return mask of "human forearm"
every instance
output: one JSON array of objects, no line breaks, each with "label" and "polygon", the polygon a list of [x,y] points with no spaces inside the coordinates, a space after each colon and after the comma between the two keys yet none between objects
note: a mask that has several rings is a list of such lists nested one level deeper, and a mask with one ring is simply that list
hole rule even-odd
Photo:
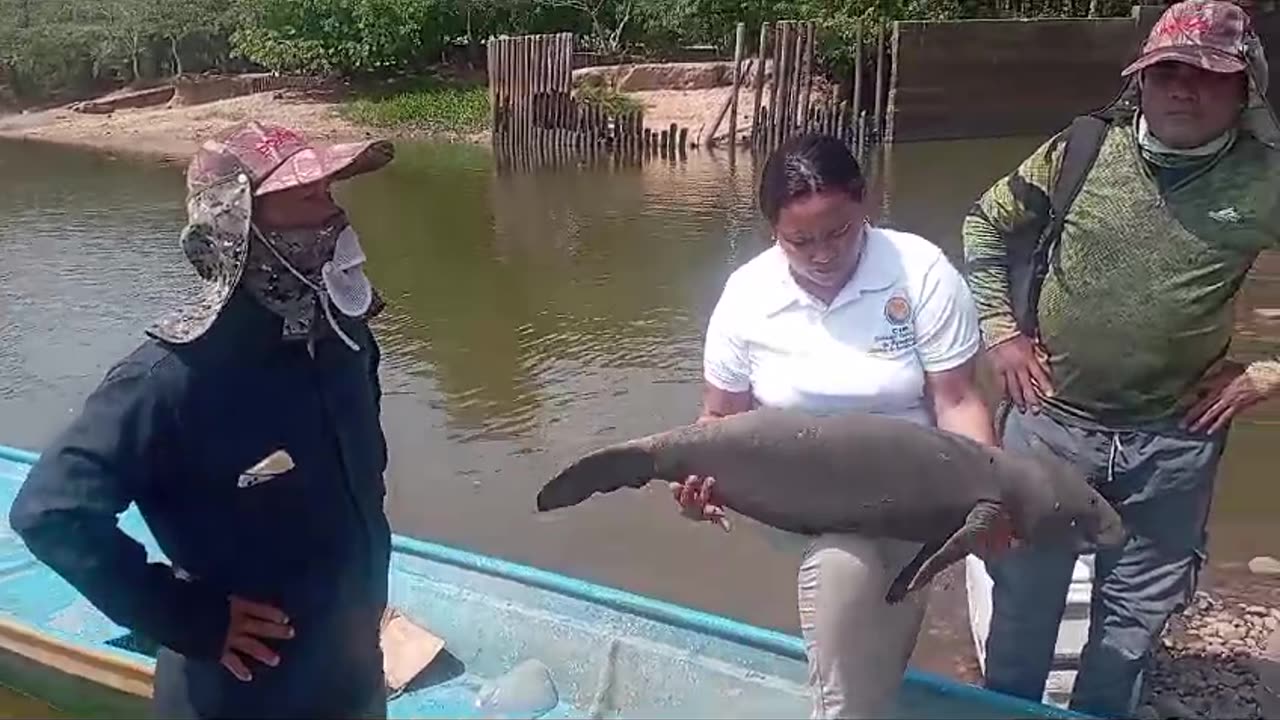
[{"label": "human forearm", "polygon": [[114,518],[73,510],[35,510],[28,504],[15,504],[11,522],[34,556],[78,590],[91,604],[116,623],[189,657],[217,658],[226,632],[227,598],[211,590],[201,582],[178,579],[168,565],[147,560],[145,549],[116,526]]},{"label": "human forearm", "polygon": [[976,358],[972,358],[960,366],[944,371],[926,373],[926,386],[933,416],[939,429],[968,437],[978,442],[992,446],[998,445],[992,421],[990,409],[983,397],[976,381]]},{"label": "human forearm", "polygon": [[1004,240],[999,230],[983,214],[971,213],[965,219],[962,228],[967,273],[966,277],[977,309],[982,336],[987,347],[993,346],[1016,335],[1018,330],[1010,299]]},{"label": "human forearm", "polygon": [[86,399],[82,413],[46,449],[28,475],[9,509],[9,523],[37,559],[49,566],[113,621],[181,653],[201,657],[217,657],[227,621],[227,598],[198,580],[188,581],[176,577],[168,564],[149,562],[145,548],[118,527],[118,517],[134,502],[151,495],[159,483],[181,474],[172,460],[175,445],[173,411],[161,397],[160,382],[152,375],[153,363],[126,363],[111,370],[102,384]]},{"label": "human forearm", "polygon": [[750,410],[752,406],[752,395],[750,391],[740,392],[733,392],[722,389],[709,382],[704,383],[702,406],[696,423],[705,423]]},{"label": "human forearm", "polygon": [[1026,265],[1041,233],[1049,222],[1050,201],[1060,165],[1064,136],[1060,132],[1045,142],[1010,173],[989,187],[967,213],[962,225],[966,277],[977,308],[984,343],[989,348],[1019,335],[1017,314],[1025,309],[1017,309],[1011,293],[1010,266],[1025,274],[1031,270]]},{"label": "human forearm", "polygon": [[968,437],[978,442],[992,446],[998,445],[992,422],[989,408],[984,400],[976,392],[955,403],[940,405],[936,410],[938,428]]}]

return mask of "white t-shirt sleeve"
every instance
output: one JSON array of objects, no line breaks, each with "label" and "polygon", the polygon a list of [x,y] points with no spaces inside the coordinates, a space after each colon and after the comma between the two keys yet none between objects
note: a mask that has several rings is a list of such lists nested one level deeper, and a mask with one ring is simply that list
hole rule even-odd
[{"label": "white t-shirt sleeve", "polygon": [[945,255],[939,252],[936,259],[923,275],[915,320],[918,354],[925,372],[940,372],[955,368],[971,358],[979,351],[981,342],[976,306],[966,282]]},{"label": "white t-shirt sleeve", "polygon": [[743,297],[741,293],[734,292],[732,277],[725,287],[709,319],[705,340],[703,361],[705,381],[726,392],[744,392],[750,389],[750,366],[746,344],[739,331],[741,317],[744,309],[741,305]]}]

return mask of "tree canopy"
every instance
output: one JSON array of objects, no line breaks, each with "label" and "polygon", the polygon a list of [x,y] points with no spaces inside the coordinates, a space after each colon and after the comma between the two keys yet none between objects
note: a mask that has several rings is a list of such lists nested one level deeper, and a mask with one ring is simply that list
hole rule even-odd
[{"label": "tree canopy", "polygon": [[584,49],[611,55],[624,53],[659,56],[679,47],[699,45],[731,50],[736,22],[746,22],[753,42],[761,21],[782,19],[815,20],[819,30],[821,58],[829,62],[847,61],[855,33],[893,20],[1005,17],[1128,15],[1131,2],[1113,0],[183,0],[158,4],[151,0],[0,0],[0,16],[14,19],[0,28],[0,83],[22,99],[74,95],[177,73],[254,68],[286,72],[389,75],[409,73],[438,62],[451,46],[474,46],[490,35],[567,31],[576,32]]}]

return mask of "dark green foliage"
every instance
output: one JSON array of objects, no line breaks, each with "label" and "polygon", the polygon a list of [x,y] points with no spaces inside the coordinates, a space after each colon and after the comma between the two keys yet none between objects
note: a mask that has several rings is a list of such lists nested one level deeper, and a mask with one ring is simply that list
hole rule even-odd
[{"label": "dark green foliage", "polygon": [[1128,15],[1128,0],[177,0],[0,0],[0,89],[28,99],[71,96],[184,71],[247,69],[385,77],[415,73],[440,61],[483,60],[483,39],[491,35],[567,31],[578,34],[580,49],[610,55],[626,54],[659,57],[685,46],[714,46],[722,53],[731,53],[736,22],[748,24],[748,51],[753,53],[762,20],[814,20],[818,25],[819,57],[828,66],[847,63],[859,29],[872,30],[892,20],[1051,16]]}]

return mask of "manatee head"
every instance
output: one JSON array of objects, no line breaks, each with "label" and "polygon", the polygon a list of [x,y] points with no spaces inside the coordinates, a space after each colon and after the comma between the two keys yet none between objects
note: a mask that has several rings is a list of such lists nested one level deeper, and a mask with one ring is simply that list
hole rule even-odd
[{"label": "manatee head", "polygon": [[1007,454],[1004,458],[1011,471],[1006,475],[1004,491],[1012,508],[1013,521],[1016,531],[1024,540],[1037,544],[1064,544],[1080,552],[1092,552],[1095,548],[1122,544],[1127,536],[1120,516],[1107,500],[1090,485],[1083,473],[1073,466],[1043,449]]}]

